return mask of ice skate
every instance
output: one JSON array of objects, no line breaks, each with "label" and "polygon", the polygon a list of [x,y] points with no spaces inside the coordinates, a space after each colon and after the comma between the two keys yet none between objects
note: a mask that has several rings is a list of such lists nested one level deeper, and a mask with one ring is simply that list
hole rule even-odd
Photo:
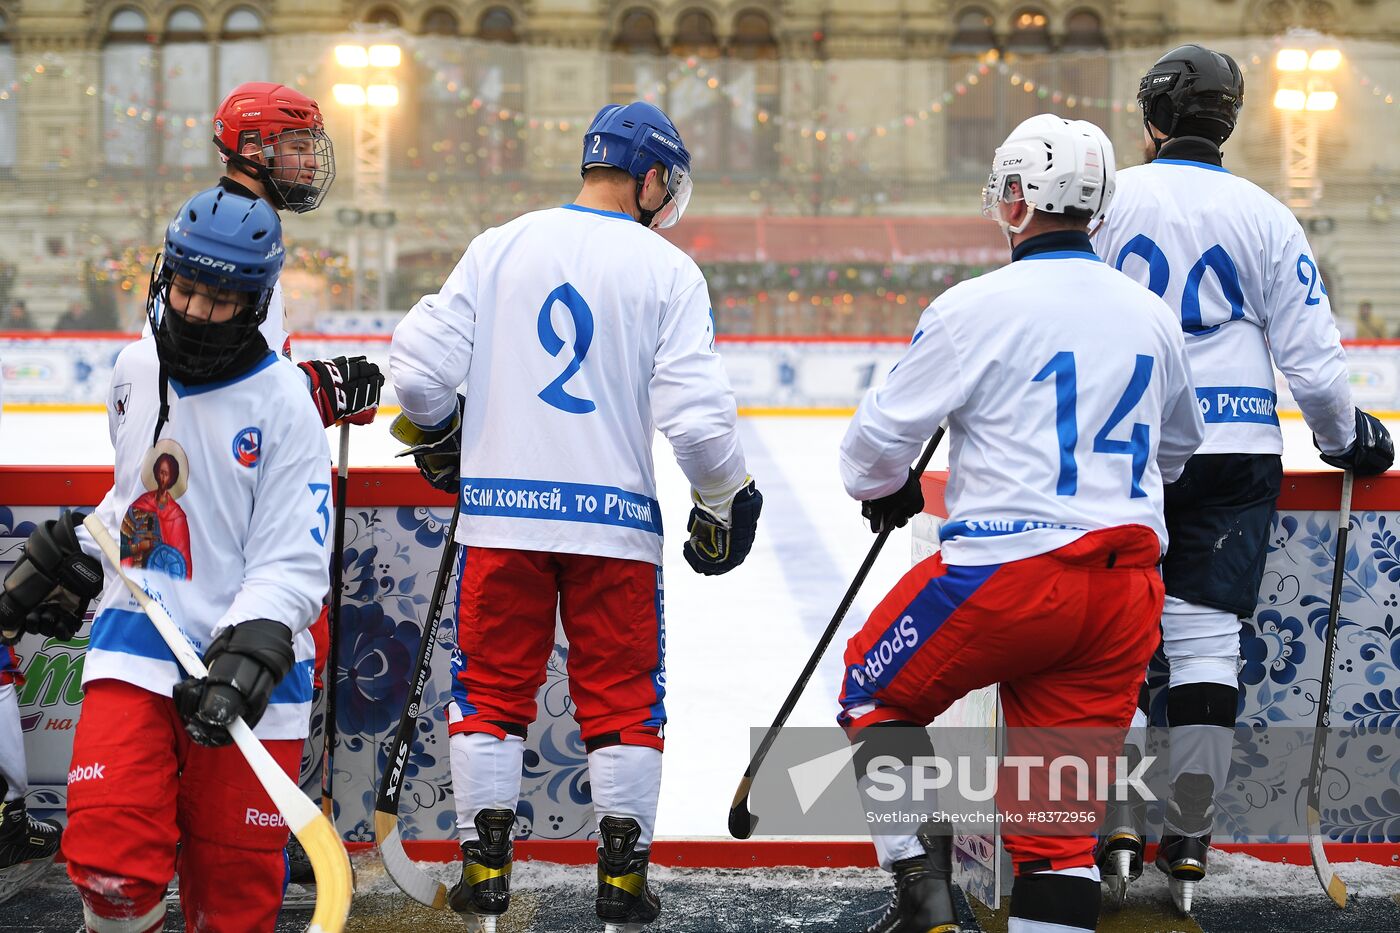
[{"label": "ice skate", "polygon": [[1129,885],[1142,875],[1144,855],[1144,829],[1146,821],[1146,804],[1135,790],[1127,789],[1128,800],[1110,800],[1107,805],[1103,824],[1105,831],[1100,835],[1097,853],[1097,859],[1105,889],[1107,906],[1114,910],[1121,909],[1125,904]]},{"label": "ice skate", "polygon": [[923,855],[897,861],[893,864],[895,888],[891,904],[883,916],[866,929],[866,933],[959,933],[962,928],[957,919],[951,882],[951,836],[923,837],[919,839],[927,852]]},{"label": "ice skate", "polygon": [[[23,797],[0,805],[0,903],[9,900],[38,878],[49,868],[59,848],[62,832],[61,828],[56,822],[36,820],[29,815]],[[0,778],[0,794],[5,793],[4,781]]]},{"label": "ice skate", "polygon": [[596,904],[597,917],[604,922],[603,933],[638,933],[660,915],[661,901],[647,885],[649,850],[638,850],[636,844],[640,835],[640,827],[635,819],[606,816],[600,821],[601,843],[598,849],[598,884]]},{"label": "ice skate", "polygon": [[465,917],[468,930],[474,933],[495,933],[499,917],[507,911],[510,899],[509,887],[513,847],[514,812],[507,809],[485,809],[474,818],[479,840],[462,844],[463,860],[462,877],[449,891],[449,907]]},{"label": "ice skate", "polygon": [[1205,877],[1213,816],[1213,782],[1209,776],[1189,773],[1179,776],[1173,787],[1173,795],[1168,805],[1166,826],[1175,832],[1164,832],[1157,854],[1156,866],[1168,876],[1169,888],[1174,903],[1183,916],[1190,915],[1196,885]]}]

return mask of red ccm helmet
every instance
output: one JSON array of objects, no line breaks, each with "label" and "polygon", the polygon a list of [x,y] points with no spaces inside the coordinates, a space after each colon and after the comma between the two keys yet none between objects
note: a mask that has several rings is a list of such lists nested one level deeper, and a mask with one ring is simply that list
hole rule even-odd
[{"label": "red ccm helmet", "polygon": [[[213,140],[225,160],[264,182],[269,200],[278,208],[304,214],[320,205],[335,177],[333,146],[325,132],[322,114],[316,102],[298,91],[272,82],[247,82],[232,90],[215,111]],[[242,152],[250,144],[258,148],[262,161],[250,158]]]}]

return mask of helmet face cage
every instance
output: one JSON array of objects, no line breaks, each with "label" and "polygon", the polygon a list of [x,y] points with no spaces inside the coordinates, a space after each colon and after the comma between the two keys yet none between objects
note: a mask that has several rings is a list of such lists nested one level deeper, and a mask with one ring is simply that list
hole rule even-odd
[{"label": "helmet face cage", "polygon": [[298,213],[306,213],[318,207],[331,187],[336,174],[333,146],[329,137],[320,126],[285,130],[270,138],[262,147],[264,161],[262,177],[269,183],[279,207]]},{"label": "helmet face cage", "polygon": [[250,288],[247,280],[175,258],[167,250],[153,262],[146,310],[159,357],[172,375],[185,380],[215,378],[247,351],[250,344],[261,338],[258,328],[266,318],[273,291],[272,287]]},{"label": "helmet face cage", "polygon": [[1012,196],[1012,184],[1020,185],[1021,178],[1019,174],[1000,175],[993,171],[982,191],[982,215],[988,219],[999,220],[998,207],[1000,203],[1014,203],[1025,200],[1023,187],[1018,195]]}]

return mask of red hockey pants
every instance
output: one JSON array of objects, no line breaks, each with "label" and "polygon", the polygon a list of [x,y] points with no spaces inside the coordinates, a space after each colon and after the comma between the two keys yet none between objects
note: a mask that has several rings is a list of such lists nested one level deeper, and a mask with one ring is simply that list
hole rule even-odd
[{"label": "red hockey pants", "polygon": [[569,642],[567,665],[570,694],[587,750],[623,743],[663,748],[665,677],[661,568],[648,562],[595,556],[466,546],[463,550],[458,599],[458,650],[453,657],[453,698],[449,712],[449,733],[524,734],[537,715],[536,698],[553,651],[557,609]]},{"label": "red hockey pants", "polygon": [[[190,740],[171,699],[121,681],[107,679],[88,683],[76,732],[68,788],[68,826],[61,841],[68,872],[88,908],[102,919],[134,919],[151,913],[163,899],[168,881],[179,870],[181,901],[189,930],[204,933],[258,933],[273,930],[282,901],[288,828],[236,746],[205,748]],[[263,742],[278,764],[295,780],[299,768],[303,739]]]},{"label": "red hockey pants", "polygon": [[[937,554],[914,566],[882,601],[846,648],[839,720],[854,740],[861,730],[883,721],[926,725],[969,691],[998,682],[1008,733],[1007,754],[1053,758],[1056,747],[1087,756],[1118,756],[1148,663],[1159,642],[1164,590],[1158,569],[1159,542],[1152,530],[1134,524],[1092,532],[1053,552],[1001,565],[949,567]],[[1003,836],[1018,871],[1092,866],[1094,837],[1065,835],[1077,827],[1063,827],[1038,835]],[[1045,793],[1046,770],[1030,772],[1031,794]]]}]

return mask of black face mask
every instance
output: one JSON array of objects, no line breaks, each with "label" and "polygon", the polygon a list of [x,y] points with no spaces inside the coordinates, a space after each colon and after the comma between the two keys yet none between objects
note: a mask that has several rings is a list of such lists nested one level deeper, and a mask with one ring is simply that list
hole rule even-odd
[{"label": "black face mask", "polygon": [[154,331],[158,358],[169,375],[183,383],[192,385],[219,381],[233,377],[249,369],[268,352],[267,343],[258,329],[258,316],[250,309],[245,309],[229,321],[214,323],[189,321],[167,307]]}]

